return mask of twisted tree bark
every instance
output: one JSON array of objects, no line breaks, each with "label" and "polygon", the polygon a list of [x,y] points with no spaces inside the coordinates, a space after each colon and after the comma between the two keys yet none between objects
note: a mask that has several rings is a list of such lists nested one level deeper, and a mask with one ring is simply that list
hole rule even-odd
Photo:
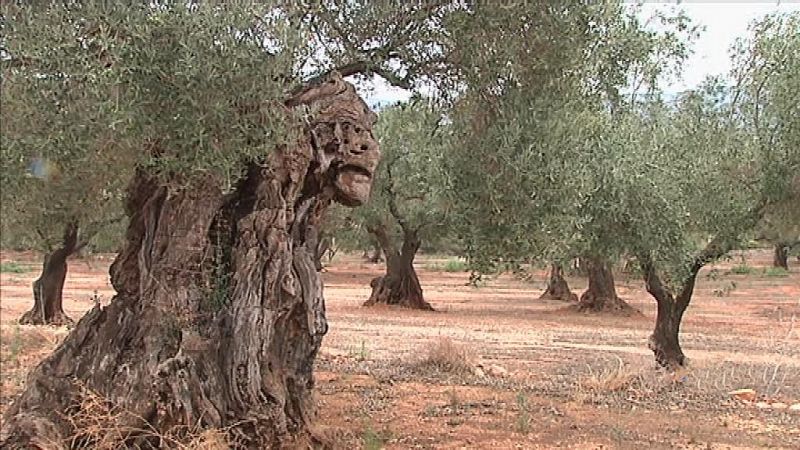
[{"label": "twisted tree bark", "polygon": [[76,426],[73,417],[81,412],[83,391],[95,392],[121,412],[119,448],[159,448],[164,445],[157,434],[177,436],[195,429],[223,428],[243,448],[274,448],[280,446],[306,446],[318,443],[310,430],[313,362],[327,328],[321,282],[314,262],[318,226],[331,200],[354,206],[366,200],[379,153],[371,132],[374,116],[349,83],[334,75],[327,81],[296,93],[287,105],[310,105],[315,114],[298,141],[279,146],[259,164],[252,163],[233,193],[223,194],[220,181],[210,177],[155,177],[141,169],[130,183],[126,207],[130,220],[124,248],[111,267],[111,278],[117,294],[106,308],[94,307],[77,325],[63,343],[30,374],[26,389],[5,415],[2,448],[94,448],[97,437]]}]

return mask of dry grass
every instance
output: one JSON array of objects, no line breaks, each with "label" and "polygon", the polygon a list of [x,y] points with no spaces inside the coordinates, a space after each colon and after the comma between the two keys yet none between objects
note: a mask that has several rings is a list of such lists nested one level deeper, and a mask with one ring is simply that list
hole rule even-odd
[{"label": "dry grass", "polygon": [[232,448],[226,430],[214,429],[195,429],[177,428],[167,433],[162,433],[152,427],[142,418],[121,408],[99,394],[84,386],[80,386],[80,396],[75,408],[67,413],[65,417],[76,431],[74,435],[68,438],[68,446],[88,447],[99,450],[113,450],[126,447],[131,439],[145,439],[149,441],[156,441],[159,448],[182,450],[226,450]]},{"label": "dry grass", "polygon": [[628,389],[641,379],[642,375],[641,371],[619,360],[618,365],[608,368],[604,368],[596,372],[590,368],[589,373],[579,378],[578,383],[582,389],[597,393],[620,392]]},{"label": "dry grass", "polygon": [[454,342],[449,337],[437,337],[432,343],[422,346],[415,354],[423,355],[411,363],[415,369],[421,369],[434,370],[440,372],[461,375],[469,375],[474,373],[478,359],[474,351],[468,347]]}]

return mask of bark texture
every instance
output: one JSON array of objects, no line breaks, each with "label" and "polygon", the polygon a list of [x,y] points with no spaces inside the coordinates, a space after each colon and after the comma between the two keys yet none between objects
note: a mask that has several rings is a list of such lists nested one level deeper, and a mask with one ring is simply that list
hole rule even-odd
[{"label": "bark texture", "polygon": [[566,280],[563,275],[563,268],[560,264],[552,263],[547,288],[545,292],[539,298],[543,300],[555,300],[569,302],[573,303],[578,301],[578,297],[570,289]]},{"label": "bark texture", "polygon": [[403,241],[402,246],[399,250],[393,243],[384,226],[369,227],[369,232],[375,236],[383,250],[386,260],[386,272],[384,276],[374,278],[371,282],[372,292],[370,297],[363,306],[370,306],[378,304],[394,305],[414,309],[433,310],[432,306],[424,300],[423,293],[418,277],[413,264],[416,253],[420,246],[420,240],[416,232],[412,230],[405,230],[403,234]]},{"label": "bark texture", "polygon": [[322,271],[325,266],[323,260],[327,258],[328,262],[332,260],[336,252],[333,246],[334,242],[334,238],[328,233],[320,233],[315,250],[315,266],[318,271]]},{"label": "bark texture", "polygon": [[19,320],[19,324],[42,325],[68,325],[74,322],[63,312],[63,289],[68,269],[67,259],[79,250],[80,246],[78,240],[78,224],[73,222],[66,226],[61,247],[45,255],[41,275],[32,285],[34,304],[31,310],[25,313]]},{"label": "bark texture", "polygon": [[615,287],[613,273],[607,262],[598,259],[582,258],[582,266],[584,266],[588,274],[588,288],[580,297],[577,307],[578,311],[605,312],[613,312],[623,314],[632,314],[637,311],[629,305],[618,296]]},{"label": "bark texture", "polygon": [[314,114],[297,141],[279,146],[260,163],[251,165],[233,193],[223,194],[220,182],[212,177],[156,179],[140,169],[129,186],[126,209],[130,219],[125,246],[111,267],[111,281],[118,293],[106,308],[96,307],[82,318],[64,342],[30,374],[26,389],[6,413],[2,448],[93,448],[97,437],[83,433],[68,417],[81,413],[83,392],[92,391],[124,413],[120,448],[168,448],[155,434],[179,435],[193,429],[222,428],[243,448],[305,447],[319,444],[310,432],[312,367],[327,326],[321,282],[314,262],[320,220],[332,199],[353,206],[366,200],[379,154],[371,129],[375,117],[351,86],[335,74],[329,80],[296,93],[286,106],[309,105]]}]

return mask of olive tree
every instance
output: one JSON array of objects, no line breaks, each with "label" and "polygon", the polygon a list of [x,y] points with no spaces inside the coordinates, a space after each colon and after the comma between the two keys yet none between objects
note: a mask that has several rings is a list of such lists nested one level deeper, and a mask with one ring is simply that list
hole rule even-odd
[{"label": "olive tree", "polygon": [[[583,164],[607,150],[596,145],[611,115],[621,114],[638,102],[640,94],[656,95],[659,80],[672,72],[688,54],[687,42],[695,33],[685,16],[659,17],[664,27],[658,31],[649,30],[626,5],[614,1],[588,4],[539,5],[525,4],[480,15],[485,26],[470,27],[459,41],[466,42],[462,57],[474,61],[475,71],[465,73],[465,92],[455,107],[456,144],[448,161],[453,200],[471,263],[479,270],[544,260],[553,262],[550,285],[545,295],[572,298],[558,268],[564,263],[578,256],[588,264],[589,286],[577,305],[579,310],[631,312],[631,308],[616,295],[610,263],[621,255],[620,246],[608,242],[615,238],[613,200],[616,187],[604,171],[605,165]],[[499,32],[487,25],[493,20],[509,23]]]},{"label": "olive tree", "polygon": [[[2,105],[0,112],[0,128],[3,168],[1,177],[3,214],[2,228],[5,244],[44,251],[44,260],[40,277],[33,284],[34,307],[19,320],[24,324],[67,324],[72,322],[62,309],[62,293],[67,270],[67,259],[87,245],[96,234],[123,217],[121,201],[125,180],[118,171],[118,162],[126,157],[124,153],[114,154],[103,149],[114,145],[115,132],[105,125],[114,115],[113,111],[91,108],[98,100],[93,89],[86,89],[87,85],[97,88],[103,81],[89,80],[84,83],[68,82],[57,75],[32,77],[10,67],[2,91]],[[36,91],[44,91],[51,95],[36,95]]]},{"label": "olive tree", "polygon": [[[20,148],[17,154],[62,150],[76,166],[97,156],[108,163],[101,168],[125,177],[124,208],[129,221],[123,245],[109,271],[116,294],[107,307],[97,306],[84,316],[56,350],[31,372],[26,389],[8,410],[3,422],[3,448],[94,447],[97,436],[87,434],[80,421],[82,400],[88,392],[103,397],[115,414],[121,447],[156,448],[164,435],[178,440],[191,431],[218,427],[241,446],[255,448],[320,444],[310,430],[314,360],[327,327],[321,282],[313,260],[323,213],[333,201],[353,207],[367,200],[379,154],[372,130],[375,116],[341,74],[368,74],[388,56],[370,54],[370,63],[353,70],[348,61],[367,51],[379,37],[336,35],[330,30],[365,21],[349,16],[322,17],[321,11],[334,11],[340,2],[323,2],[327,9],[283,2],[9,2],[3,3],[4,93],[23,92],[3,109],[11,117],[18,107],[35,126],[57,111],[60,123],[52,128],[30,128],[28,136],[16,135],[2,143]],[[381,36],[398,36],[384,47],[402,49],[419,36],[408,29],[426,30],[426,18],[440,13],[436,7],[425,16],[398,20],[402,29]],[[400,6],[373,12],[404,17]],[[319,46],[316,36],[331,43],[331,50]],[[316,28],[324,19],[330,28]]]},{"label": "olive tree", "polygon": [[416,254],[424,240],[433,240],[445,234],[447,229],[443,222],[443,210],[439,169],[445,156],[443,150],[446,127],[440,125],[442,118],[431,106],[419,100],[408,104],[397,106],[381,111],[376,128],[382,152],[382,159],[375,177],[374,194],[369,204],[355,210],[353,217],[356,225],[377,240],[386,258],[386,275],[371,280],[372,294],[364,305],[385,304],[421,309],[433,309],[424,299],[422,289],[413,264]]},{"label": "olive tree", "polygon": [[698,273],[702,267],[728,253],[775,208],[785,208],[800,191],[800,121],[799,84],[796,74],[800,67],[800,15],[796,14],[770,16],[752,26],[752,36],[742,40],[734,50],[734,67],[731,89],[711,81],[704,91],[692,94],[683,102],[660,134],[664,144],[651,146],[668,151],[651,153],[651,164],[659,170],[648,170],[658,188],[649,192],[660,206],[651,208],[650,229],[639,241],[638,252],[647,289],[658,303],[658,314],[650,345],[659,363],[670,367],[685,364],[685,357],[679,343],[679,330],[682,317],[691,300]]}]

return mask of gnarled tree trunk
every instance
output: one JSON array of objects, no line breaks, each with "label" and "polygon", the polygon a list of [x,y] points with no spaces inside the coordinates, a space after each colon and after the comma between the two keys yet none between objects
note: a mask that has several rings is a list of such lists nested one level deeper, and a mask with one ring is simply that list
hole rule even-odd
[{"label": "gnarled tree trunk", "polygon": [[578,297],[570,289],[566,280],[563,276],[563,269],[561,265],[557,263],[552,263],[547,288],[545,292],[539,298],[543,300],[556,300],[570,302],[578,302]]},{"label": "gnarled tree trunk", "polygon": [[773,267],[782,268],[788,270],[788,256],[789,246],[787,243],[779,242],[774,245],[773,256]]},{"label": "gnarled tree trunk", "polygon": [[697,275],[701,266],[697,265],[693,268],[688,277],[684,282],[680,292],[676,296],[666,288],[657,273],[653,264],[649,260],[645,259],[642,265],[646,289],[655,299],[657,303],[657,313],[655,327],[649,341],[649,347],[653,351],[658,364],[669,369],[673,369],[685,365],[686,359],[679,342],[679,335],[682,318],[691,300]]},{"label": "gnarled tree trunk", "polygon": [[168,435],[178,439],[192,430],[222,428],[244,448],[269,448],[314,444],[309,428],[311,413],[312,366],[327,327],[321,281],[313,263],[317,232],[322,215],[332,199],[351,206],[366,200],[379,152],[370,130],[375,117],[351,87],[336,75],[329,81],[300,92],[286,105],[309,104],[316,113],[303,138],[289,145],[280,145],[259,164],[252,164],[234,192],[224,195],[221,181],[207,176],[194,178],[154,177],[140,169],[129,186],[126,209],[130,218],[125,247],[111,267],[111,278],[117,294],[106,308],[96,307],[83,317],[63,343],[29,375],[27,388],[7,412],[3,428],[3,448],[94,448],[97,438],[81,426],[82,401],[88,391],[100,396],[119,413],[113,425],[120,434],[119,448],[158,448],[164,445],[154,434]]},{"label": "gnarled tree trunk", "polygon": [[610,267],[607,262],[599,259],[589,258],[582,258],[581,260],[587,271],[589,284],[587,289],[580,297],[577,307],[578,311],[588,311],[599,312],[603,311],[616,312],[627,314],[634,313],[636,310],[630,306],[619,297],[616,292],[613,274]]},{"label": "gnarled tree trunk", "polygon": [[32,285],[34,304],[31,310],[25,313],[19,320],[19,324],[44,325],[66,325],[74,323],[63,311],[63,290],[68,268],[67,259],[81,247],[78,241],[78,224],[72,221],[65,228],[64,235],[62,240],[61,247],[45,255],[41,275]]},{"label": "gnarled tree trunk", "polygon": [[384,226],[369,227],[369,232],[375,236],[383,249],[386,260],[386,272],[384,276],[374,278],[371,282],[372,292],[370,297],[363,306],[371,306],[377,304],[395,305],[414,309],[433,310],[432,306],[424,300],[422,289],[413,264],[416,253],[420,245],[420,241],[415,230],[404,231],[402,248],[398,250],[391,240]]}]

